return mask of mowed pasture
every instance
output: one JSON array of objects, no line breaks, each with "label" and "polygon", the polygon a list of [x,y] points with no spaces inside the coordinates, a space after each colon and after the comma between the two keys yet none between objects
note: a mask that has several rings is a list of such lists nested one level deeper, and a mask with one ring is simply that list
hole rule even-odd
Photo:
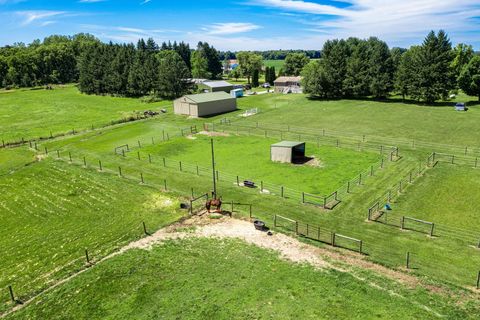
[{"label": "mowed pasture", "polygon": [[[314,158],[310,164],[293,164],[272,162],[270,158],[270,145],[279,141],[275,139],[232,135],[214,137],[215,153],[218,171],[256,182],[259,186],[261,181],[318,195],[328,195],[342,184],[351,179],[359,172],[366,170],[373,164],[380,161],[380,155],[372,152],[359,152],[347,149],[324,146],[317,147],[314,143],[306,143],[306,156]],[[141,153],[141,158],[146,159],[149,154],[156,158],[161,157],[166,157],[169,163],[182,161],[186,164],[198,165],[209,169],[211,165],[210,142],[211,138],[205,135],[197,135],[193,138],[181,138],[154,145],[148,145],[142,148],[135,148],[126,156],[137,157],[137,152]]]},{"label": "mowed pasture", "polygon": [[[91,260],[95,261],[123,245],[144,235],[142,221],[153,230],[177,220],[183,213],[178,210],[178,200],[167,195],[160,194],[153,189],[125,180],[114,179],[101,173],[92,172],[54,160],[45,160],[17,170],[0,178],[1,193],[0,198],[0,232],[4,235],[0,240],[0,250],[2,254],[2,266],[0,270],[0,287],[5,288],[9,285],[13,286],[16,293],[23,299],[41,291],[71,273],[80,269],[86,265],[85,251],[87,248]],[[7,290],[1,290],[0,295],[1,299],[0,310],[4,310],[9,299]]]},{"label": "mowed pasture", "polygon": [[[453,165],[446,163],[439,163],[436,167],[428,171],[420,180],[395,202],[393,212],[396,215],[403,215],[433,222],[439,225],[443,225],[466,230],[471,230],[480,231],[480,220],[478,214],[480,206],[480,170],[460,165]],[[478,241],[480,241],[480,232],[478,235]]]},{"label": "mowed pasture", "polygon": [[96,266],[62,286],[39,298],[38,302],[19,311],[6,319],[38,318],[45,319],[87,318],[91,319],[108,318],[163,319],[269,319],[273,318],[332,319],[364,319],[371,318],[394,319],[435,319],[440,315],[447,318],[475,318],[467,309],[443,297],[420,290],[412,290],[384,279],[375,278],[371,273],[356,276],[329,268],[321,269],[282,260],[276,253],[247,244],[239,240],[222,240],[194,238],[166,242],[147,250],[135,249],[106,261],[102,265]]},{"label": "mowed pasture", "polygon": [[412,103],[403,103],[399,97],[384,101],[364,100],[313,100],[304,95],[262,95],[239,100],[239,105],[244,109],[256,107],[262,111],[256,117],[248,117],[242,120],[243,123],[255,125],[257,123],[274,127],[281,127],[285,130],[289,126],[306,131],[315,131],[320,135],[323,129],[339,134],[344,133],[353,133],[360,137],[365,134],[367,139],[374,136],[388,138],[394,143],[396,139],[411,141],[413,140],[463,146],[479,147],[480,131],[474,129],[480,120],[480,109],[475,98],[463,95],[459,96],[458,101],[466,101],[470,108],[468,112],[456,112],[453,107],[456,100],[438,103],[438,105],[420,105]]},{"label": "mowed pasture", "polygon": [[56,86],[54,90],[34,89],[0,90],[0,125],[1,129],[0,138],[6,142],[35,139],[42,137],[46,138],[52,135],[64,134],[74,130],[79,131],[108,125],[113,121],[118,121],[131,116],[136,116],[136,112],[141,112],[152,109],[158,111],[172,103],[162,102],[149,104],[143,103],[138,99],[89,95],[81,94],[74,85]]}]

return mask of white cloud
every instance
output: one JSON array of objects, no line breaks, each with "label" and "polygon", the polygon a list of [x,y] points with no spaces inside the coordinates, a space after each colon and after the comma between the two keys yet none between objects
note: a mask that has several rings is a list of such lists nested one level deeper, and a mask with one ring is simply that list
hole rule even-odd
[{"label": "white cloud", "polygon": [[42,10],[36,11],[32,10],[30,11],[17,11],[16,14],[22,18],[21,25],[22,26],[26,26],[31,24],[37,21],[42,21],[42,20],[65,14],[67,12],[61,11],[54,11]]},{"label": "white cloud", "polygon": [[148,3],[152,1],[153,0],[145,0],[143,1],[139,4],[143,5]]},{"label": "white cloud", "polygon": [[88,32],[93,34],[99,38],[108,41],[134,43],[141,38],[153,38],[156,40],[168,33],[169,34],[175,34],[179,32],[179,31],[171,29],[147,29],[131,27],[117,26],[108,26],[98,25],[84,24],[80,26],[83,32]]},{"label": "white cloud", "polygon": [[209,34],[214,35],[225,35],[243,33],[259,29],[262,27],[251,23],[214,23],[216,24],[209,25],[201,29]]},{"label": "white cloud", "polygon": [[[360,37],[377,36],[391,43],[405,43],[406,39],[417,38],[421,39],[428,31],[433,30],[443,29],[452,34],[480,30],[479,23],[472,20],[480,16],[480,2],[476,0],[403,0],[399,1],[393,0],[353,0],[341,1],[349,4],[343,8],[332,5],[321,5],[310,1],[290,0],[254,0],[253,4],[277,9],[285,13],[305,13],[308,20],[303,22],[310,26],[304,31],[326,33],[334,37],[346,37],[355,36]],[[477,40],[472,37],[471,41]]]}]

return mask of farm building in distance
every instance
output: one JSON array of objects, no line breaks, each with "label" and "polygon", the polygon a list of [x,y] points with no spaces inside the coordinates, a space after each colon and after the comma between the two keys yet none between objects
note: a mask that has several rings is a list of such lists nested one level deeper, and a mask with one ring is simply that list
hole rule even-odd
[{"label": "farm building in distance", "polygon": [[215,92],[211,93],[207,93],[191,95],[187,95],[175,100],[174,103],[174,113],[177,114],[187,115],[193,117],[202,117],[224,113],[236,110],[236,99],[229,94],[222,92]]},{"label": "farm building in distance", "polygon": [[277,78],[274,82],[275,89],[275,93],[282,93],[286,94],[291,93],[302,93],[303,91],[301,87],[301,77],[289,77],[284,76]]},{"label": "farm building in distance", "polygon": [[305,142],[283,141],[278,143],[271,145],[271,161],[277,162],[288,163],[297,163],[302,162],[305,158]]},{"label": "farm building in distance", "polygon": [[222,92],[230,93],[230,91],[234,89],[233,85],[225,81],[205,81],[199,85],[199,88],[209,92],[219,92],[224,91]]}]

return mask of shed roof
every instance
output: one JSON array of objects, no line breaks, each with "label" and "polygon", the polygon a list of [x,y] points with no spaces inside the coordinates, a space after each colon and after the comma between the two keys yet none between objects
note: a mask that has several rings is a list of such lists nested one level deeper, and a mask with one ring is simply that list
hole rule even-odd
[{"label": "shed roof", "polygon": [[291,141],[282,141],[271,145],[271,147],[282,147],[291,148],[299,146],[305,144],[305,142]]},{"label": "shed roof", "polygon": [[211,88],[217,88],[228,87],[233,86],[233,85],[225,81],[204,81],[203,84],[204,85]]},{"label": "shed roof", "polygon": [[231,95],[227,93],[222,91],[223,92],[215,92],[198,94],[190,95],[186,95],[185,98],[194,101],[192,102],[201,103],[215,101],[230,99],[234,99]]}]

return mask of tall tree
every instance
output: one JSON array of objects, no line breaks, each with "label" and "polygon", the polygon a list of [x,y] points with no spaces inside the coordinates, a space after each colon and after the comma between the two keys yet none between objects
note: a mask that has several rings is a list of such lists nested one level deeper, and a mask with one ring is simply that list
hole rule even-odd
[{"label": "tall tree", "polygon": [[259,70],[257,69],[258,70],[254,70],[252,77],[252,87],[259,87]]},{"label": "tall tree", "polygon": [[199,42],[196,50],[202,52],[203,57],[205,57],[207,61],[207,66],[208,64],[207,70],[210,75],[209,79],[215,79],[219,78],[222,74],[222,64],[220,60],[219,55],[216,49],[205,42]]},{"label": "tall tree", "polygon": [[455,81],[451,68],[452,56],[451,44],[445,32],[441,30],[436,34],[432,30],[425,39],[421,48],[415,58],[415,66],[418,70],[419,74],[415,77],[416,81],[411,88],[410,96],[416,100],[420,100],[431,103],[439,99],[447,99],[449,90],[454,87]]},{"label": "tall tree", "polygon": [[301,73],[304,66],[308,64],[310,60],[304,53],[290,53],[286,56],[285,60],[285,64],[284,68],[285,70],[285,74],[289,76],[299,76]]},{"label": "tall tree", "polygon": [[239,67],[240,71],[245,78],[246,76],[249,84],[251,79],[251,78],[256,70],[261,70],[263,63],[262,57],[261,56],[251,52],[249,52],[243,51],[245,52],[241,52],[237,53],[237,57],[239,64],[238,69]]},{"label": "tall tree", "polygon": [[191,77],[190,71],[183,60],[178,53],[172,50],[164,50],[157,54],[158,64],[158,71],[159,75],[158,80],[158,84],[154,91],[161,97],[171,99],[177,98],[188,92],[189,87],[189,83],[187,79]]},{"label": "tall tree", "polygon": [[471,45],[467,45],[462,43],[459,43],[453,50],[453,59],[451,64],[452,70],[452,71],[457,79],[460,75],[463,69],[469,62],[474,56],[474,51]]},{"label": "tall tree", "polygon": [[420,55],[421,47],[417,46],[413,46],[404,53],[401,57],[398,67],[396,71],[395,76],[394,86],[397,93],[401,94],[403,101],[409,95],[415,84],[419,82],[416,78],[419,76],[419,69],[422,67],[418,58]]},{"label": "tall tree", "polygon": [[368,60],[369,67],[368,74],[369,85],[368,83],[369,90],[369,94],[377,98],[385,98],[393,90],[394,82],[394,66],[390,50],[385,42],[379,40],[379,39],[373,37],[368,40],[369,53]]},{"label": "tall tree", "polygon": [[208,63],[207,59],[203,50],[197,50],[193,52],[192,57],[191,66],[192,64],[192,74],[193,78],[205,79],[209,79],[212,77],[209,71],[208,70]]},{"label": "tall tree", "polygon": [[477,96],[480,102],[480,56],[476,55],[469,62],[463,69],[458,79],[459,86],[467,95]]},{"label": "tall tree", "polygon": [[336,97],[341,97],[344,91],[343,88],[343,84],[347,70],[347,60],[350,54],[349,47],[345,40],[330,40],[325,42],[322,51],[322,55],[323,65],[327,73],[332,85],[331,88],[331,96]]},{"label": "tall tree", "polygon": [[314,97],[318,97],[325,98],[332,97],[333,92],[332,87],[334,82],[331,76],[325,68],[325,61],[320,61],[312,61],[304,67],[302,74],[302,85],[304,89],[304,92]]}]

